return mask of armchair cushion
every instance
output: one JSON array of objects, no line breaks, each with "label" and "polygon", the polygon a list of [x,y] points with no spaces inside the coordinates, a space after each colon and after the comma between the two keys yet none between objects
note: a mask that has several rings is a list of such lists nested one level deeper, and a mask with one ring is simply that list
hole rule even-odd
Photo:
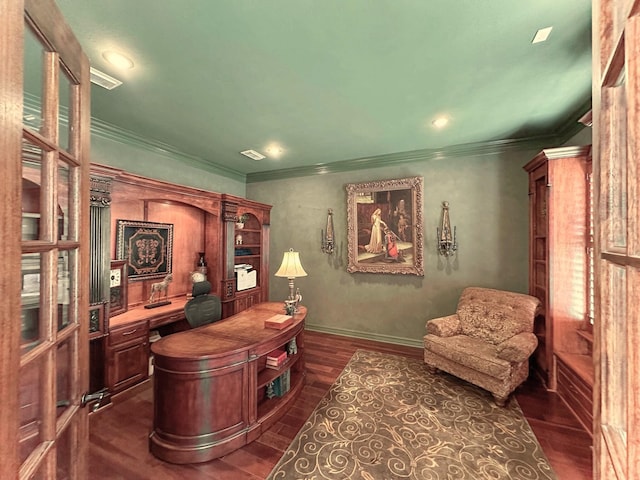
[{"label": "armchair cushion", "polygon": [[534,333],[526,333],[526,332],[514,336],[498,345],[496,352],[498,357],[509,362],[522,362],[528,359],[534,351],[538,344],[538,340]]},{"label": "armchair cushion", "polygon": [[497,347],[482,340],[463,335],[458,335],[450,337],[442,338],[433,336],[428,339],[428,348],[431,353],[442,357],[461,365],[464,365],[472,369],[483,372],[500,379],[504,378],[508,375],[509,367],[509,361],[500,359],[497,354]]},{"label": "armchair cushion", "polygon": [[476,287],[469,287],[464,290],[458,302],[457,314],[460,320],[464,334],[484,340],[497,345],[516,335],[533,329],[533,321],[539,302],[528,295],[512,292]]}]

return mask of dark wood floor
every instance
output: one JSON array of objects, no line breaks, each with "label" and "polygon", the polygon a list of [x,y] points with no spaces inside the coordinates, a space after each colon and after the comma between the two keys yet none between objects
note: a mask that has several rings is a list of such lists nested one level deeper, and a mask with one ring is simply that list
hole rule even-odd
[{"label": "dark wood floor", "polygon": [[[413,348],[310,332],[305,335],[307,381],[302,393],[285,416],[256,441],[220,459],[203,464],[183,466],[172,465],[157,459],[148,452],[148,435],[152,426],[153,405],[151,382],[130,393],[115,399],[113,405],[90,416],[90,468],[91,478],[132,480],[143,479],[173,479],[258,480],[266,477],[319,401],[326,393],[355,351],[361,348],[422,358],[422,350]],[[517,399],[529,422],[560,480],[591,480],[591,439],[556,395],[548,392],[539,384],[531,380],[517,390]]]}]

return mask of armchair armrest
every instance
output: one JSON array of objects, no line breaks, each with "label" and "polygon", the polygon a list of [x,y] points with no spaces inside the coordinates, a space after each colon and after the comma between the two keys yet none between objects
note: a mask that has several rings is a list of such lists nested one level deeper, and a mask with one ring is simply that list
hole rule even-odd
[{"label": "armchair armrest", "polygon": [[528,359],[534,351],[538,344],[538,340],[534,333],[525,332],[514,336],[498,345],[497,348],[497,357],[507,361],[519,363]]},{"label": "armchair armrest", "polygon": [[429,320],[426,325],[427,334],[432,334],[441,337],[447,337],[459,334],[461,330],[460,323],[457,314],[447,316]]}]

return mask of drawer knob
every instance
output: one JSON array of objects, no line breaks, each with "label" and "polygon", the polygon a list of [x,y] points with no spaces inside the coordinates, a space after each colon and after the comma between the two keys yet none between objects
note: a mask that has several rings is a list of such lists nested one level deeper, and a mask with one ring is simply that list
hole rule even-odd
[{"label": "drawer knob", "polygon": [[124,332],[123,331],[122,335],[125,336],[131,335],[137,331],[137,328],[130,331]]}]

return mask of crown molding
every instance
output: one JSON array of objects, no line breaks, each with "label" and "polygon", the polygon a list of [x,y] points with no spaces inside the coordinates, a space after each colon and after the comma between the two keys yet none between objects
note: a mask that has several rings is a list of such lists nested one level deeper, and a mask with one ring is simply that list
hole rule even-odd
[{"label": "crown molding", "polygon": [[[215,174],[238,181],[246,182],[246,175],[238,171],[212,163],[200,157],[183,152],[168,144],[141,136],[91,116],[91,133],[99,138],[117,142],[178,160],[186,164],[206,171]],[[24,112],[40,116],[41,103],[37,96],[24,92]],[[67,126],[68,112],[67,107],[61,106],[60,123]]]},{"label": "crown molding", "polygon": [[392,166],[407,163],[432,160],[443,160],[464,157],[503,153],[508,151],[529,149],[536,150],[557,142],[557,137],[553,135],[520,139],[512,139],[456,145],[439,149],[426,149],[367,157],[324,164],[253,173],[247,174],[246,183],[252,183],[306,176],[318,175]]},{"label": "crown molding", "polygon": [[558,140],[557,144],[563,144],[577,134],[582,130],[588,126],[581,122],[582,118],[592,110],[592,99],[590,95],[579,107],[570,114],[556,134]]},{"label": "crown molding", "polygon": [[[455,158],[503,153],[508,151],[529,149],[538,150],[552,146],[561,145],[585,127],[577,121],[592,107],[590,97],[570,117],[556,134],[522,138],[470,143],[435,149],[425,149],[364,157],[329,163],[245,174],[233,169],[212,163],[202,158],[183,152],[168,144],[141,136],[94,117],[91,118],[91,133],[100,138],[113,141],[138,148],[178,160],[188,165],[228,178],[247,183],[255,183],[299,177],[321,175],[385,167],[421,161],[454,159]],[[38,98],[25,92],[24,112],[40,115],[40,103]],[[61,107],[61,122],[66,125],[66,107]]]}]

